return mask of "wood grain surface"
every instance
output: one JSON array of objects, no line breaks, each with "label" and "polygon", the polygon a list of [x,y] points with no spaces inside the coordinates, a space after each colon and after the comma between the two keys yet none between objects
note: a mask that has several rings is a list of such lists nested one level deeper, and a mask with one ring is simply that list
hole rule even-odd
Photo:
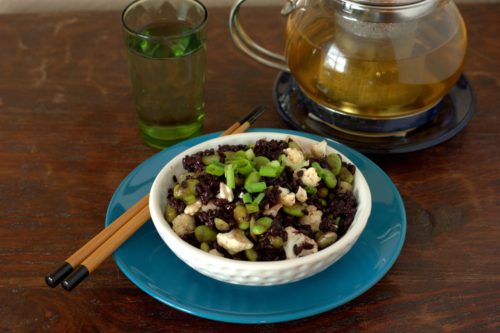
[{"label": "wood grain surface", "polygon": [[[500,61],[499,24],[500,4],[469,4],[460,6],[469,31],[469,51],[465,71],[477,93],[477,111],[467,128],[451,140],[427,150],[399,155],[373,156],[374,161],[388,173],[402,194],[408,217],[407,239],[400,257],[388,274],[370,290],[354,300],[338,308],[313,317],[284,323],[259,325],[234,325],[198,318],[166,306],[141,291],[122,274],[111,258],[106,260],[94,274],[71,293],[46,287],[43,276],[102,228],[108,202],[117,186],[130,171],[155,152],[140,141],[134,112],[119,13],[114,12],[2,15],[0,21],[0,332],[305,332],[500,332],[500,326],[500,123],[499,116]],[[257,64],[239,52],[232,44],[227,27],[228,9],[212,9],[209,20],[206,133],[224,129],[259,103],[272,105],[271,89],[277,72]],[[251,25],[262,43],[278,51],[282,46],[283,23],[276,8],[248,8],[243,24]],[[276,112],[267,112],[254,126],[286,128]]]}]

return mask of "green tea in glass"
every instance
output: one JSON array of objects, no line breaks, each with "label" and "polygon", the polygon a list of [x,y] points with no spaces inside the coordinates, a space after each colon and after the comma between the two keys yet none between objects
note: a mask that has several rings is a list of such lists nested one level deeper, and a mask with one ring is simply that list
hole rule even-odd
[{"label": "green tea in glass", "polygon": [[203,4],[196,0],[136,0],[123,10],[122,19],[128,52],[128,59],[136,110],[138,116],[141,135],[146,144],[161,149],[184,139],[200,134],[202,129],[204,117],[204,91],[206,56],[206,41],[207,11]]}]

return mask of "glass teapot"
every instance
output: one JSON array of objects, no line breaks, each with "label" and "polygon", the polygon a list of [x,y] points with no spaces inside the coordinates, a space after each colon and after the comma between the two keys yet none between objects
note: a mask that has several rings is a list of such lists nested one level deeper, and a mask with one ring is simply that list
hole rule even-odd
[{"label": "glass teapot", "polygon": [[238,11],[245,0],[237,0],[233,6],[230,17],[230,31],[236,45],[254,59],[268,66],[290,72],[305,95],[321,106],[338,113],[369,119],[391,119],[414,115],[428,110],[437,104],[459,78],[463,68],[467,39],[465,25],[455,4],[450,0],[289,0],[280,12],[287,17],[285,40],[285,57],[273,53],[256,44],[243,29],[238,20]]}]

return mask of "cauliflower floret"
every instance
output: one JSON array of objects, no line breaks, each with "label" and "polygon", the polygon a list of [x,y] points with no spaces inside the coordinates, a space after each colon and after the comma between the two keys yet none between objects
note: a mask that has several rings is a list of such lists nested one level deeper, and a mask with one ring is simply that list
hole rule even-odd
[{"label": "cauliflower floret", "polygon": [[295,204],[295,194],[286,188],[280,187],[279,186],[280,196],[280,203],[284,206],[291,206]]},{"label": "cauliflower floret", "polygon": [[304,155],[302,151],[296,148],[288,148],[284,149],[284,151],[287,156],[287,162],[289,162],[291,164],[298,164],[304,161]]},{"label": "cauliflower floret", "polygon": [[223,257],[225,256],[216,249],[210,249],[208,253],[216,256]]},{"label": "cauliflower floret", "polygon": [[301,178],[302,183],[307,186],[314,187],[316,187],[321,179],[318,175],[316,171],[313,167],[311,167],[307,169],[301,169],[303,170],[303,174]]},{"label": "cauliflower floret", "polygon": [[234,196],[233,192],[225,183],[221,182],[220,185],[219,193],[217,194],[217,198],[224,199],[228,201],[228,202],[232,202],[234,200]]},{"label": "cauliflower floret", "polygon": [[197,212],[199,211],[202,206],[202,205],[201,201],[198,200],[192,204],[186,206],[184,210],[184,213],[189,215],[193,215]]},{"label": "cauliflower floret", "polygon": [[306,201],[308,197],[307,198],[307,193],[304,188],[303,189],[300,185],[295,195],[297,201],[302,202],[302,203]]},{"label": "cauliflower floret", "polygon": [[242,230],[238,229],[234,229],[229,232],[225,233],[217,233],[217,243],[226,250],[227,250],[229,254],[233,255],[244,250],[249,249],[253,247],[253,243],[247,238]]},{"label": "cauliflower floret", "polygon": [[263,215],[271,216],[275,217],[280,209],[283,207],[283,204],[279,203],[273,206],[268,208],[263,211]]},{"label": "cauliflower floret", "polygon": [[173,219],[172,224],[173,229],[176,234],[180,236],[183,236],[187,234],[193,233],[195,228],[195,220],[193,216],[186,214],[179,214]]},{"label": "cauliflower floret", "polygon": [[318,246],[316,242],[312,239],[304,235],[294,228],[289,226],[285,228],[287,235],[287,240],[284,244],[284,248],[286,255],[287,259],[305,256],[314,253],[318,251]]},{"label": "cauliflower floret", "polygon": [[288,148],[283,151],[285,152],[287,156],[285,160],[286,165],[294,170],[296,170],[306,166],[309,166],[309,161],[305,160],[303,152],[299,149],[295,148]]},{"label": "cauliflower floret", "polygon": [[327,142],[324,140],[320,142],[312,145],[311,148],[311,153],[313,157],[318,158],[320,159],[325,157],[326,156],[326,152]]},{"label": "cauliflower floret", "polygon": [[206,212],[212,210],[217,209],[217,206],[211,201],[205,205],[201,206],[201,211]]},{"label": "cauliflower floret", "polygon": [[299,221],[301,224],[305,224],[310,226],[312,231],[315,232],[319,230],[319,226],[321,222],[322,218],[322,211],[318,210],[316,206],[312,205],[308,205],[307,208],[307,215],[301,217]]}]

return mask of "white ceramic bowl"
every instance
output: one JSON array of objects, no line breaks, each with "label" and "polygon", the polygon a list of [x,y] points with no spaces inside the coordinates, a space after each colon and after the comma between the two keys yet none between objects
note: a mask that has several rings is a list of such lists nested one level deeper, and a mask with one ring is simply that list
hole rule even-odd
[{"label": "white ceramic bowl", "polygon": [[[149,205],[153,222],[158,232],[169,248],[183,261],[192,268],[205,275],[218,280],[234,284],[263,286],[270,285],[278,285],[300,280],[322,271],[338,260],[351,249],[365,228],[371,209],[371,196],[369,187],[361,171],[357,168],[353,188],[353,192],[358,202],[357,212],[351,225],[346,233],[336,242],[330,246],[313,254],[298,258],[269,262],[250,262],[224,258],[209,254],[191,245],[183,240],[174,232],[164,216],[168,188],[173,186],[173,175],[178,175],[185,172],[182,165],[183,157],[206,149],[215,148],[223,144],[243,144],[254,143],[261,138],[283,140],[291,135],[286,134],[266,132],[253,132],[215,138],[192,147],[170,161],[158,174],[151,188]],[[305,147],[317,142],[304,137],[293,135],[293,139]],[[328,153],[338,152],[332,148],[328,147]],[[341,154],[344,161],[352,162]]]}]

